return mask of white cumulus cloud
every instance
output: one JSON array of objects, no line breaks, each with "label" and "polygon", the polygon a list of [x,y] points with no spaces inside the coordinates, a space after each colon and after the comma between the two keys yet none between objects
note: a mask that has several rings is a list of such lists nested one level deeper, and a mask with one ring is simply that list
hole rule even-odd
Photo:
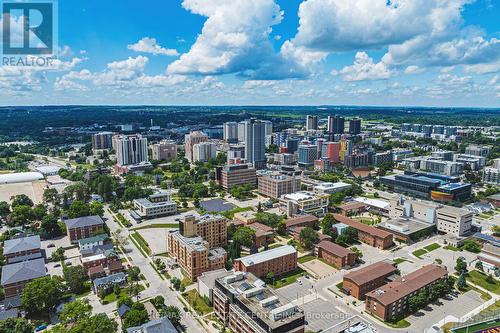
[{"label": "white cumulus cloud", "polygon": [[148,53],[156,55],[176,56],[180,55],[176,49],[170,49],[160,46],[155,38],[145,37],[140,40],[134,44],[128,44],[127,48],[136,52]]},{"label": "white cumulus cloud", "polygon": [[355,59],[353,65],[344,67],[341,71],[335,71],[331,74],[338,75],[342,75],[344,81],[359,81],[382,80],[387,79],[394,75],[394,72],[389,69],[383,62],[374,63],[372,58],[370,58],[366,52],[356,52]]}]

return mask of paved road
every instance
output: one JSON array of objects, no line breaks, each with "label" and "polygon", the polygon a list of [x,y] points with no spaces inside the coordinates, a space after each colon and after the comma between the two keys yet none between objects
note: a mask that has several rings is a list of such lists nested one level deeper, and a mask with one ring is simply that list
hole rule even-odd
[{"label": "paved road", "polygon": [[[130,241],[126,247],[127,255],[132,261],[134,265],[139,267],[142,273],[150,284],[148,288],[140,293],[140,297],[144,299],[158,295],[162,295],[165,299],[167,304],[176,306],[181,310],[182,316],[182,324],[186,326],[188,333],[190,332],[197,333],[206,331],[204,327],[195,319],[194,319],[190,313],[186,313],[183,309],[184,305],[178,300],[179,293],[170,289],[170,282],[166,280],[162,280],[151,266],[150,263],[152,262],[150,258],[145,258],[139,251],[133,242]],[[91,301],[95,312],[103,312],[110,313],[116,309],[116,303],[112,304],[103,305],[98,302],[96,303]],[[118,229],[122,229],[120,225],[116,223],[106,207],[104,216],[106,219],[106,223],[112,233]],[[126,230],[126,234],[128,235],[128,230]]]}]

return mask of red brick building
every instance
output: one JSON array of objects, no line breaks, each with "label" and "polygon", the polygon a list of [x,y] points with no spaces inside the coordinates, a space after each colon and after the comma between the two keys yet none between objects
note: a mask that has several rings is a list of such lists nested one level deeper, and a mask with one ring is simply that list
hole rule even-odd
[{"label": "red brick building", "polygon": [[85,238],[89,238],[98,234],[104,233],[104,223],[100,216],[94,215],[96,216],[88,216],[65,220],[65,222],[67,229],[67,235],[72,243]]},{"label": "red brick building", "polygon": [[325,240],[318,243],[315,247],[315,254],[320,258],[324,260],[330,264],[335,266],[340,269],[346,266],[351,266],[355,264],[356,258],[356,254],[352,251],[330,241]]},{"label": "red brick building", "polygon": [[344,275],[343,280],[343,290],[358,299],[364,300],[367,293],[387,283],[388,282],[387,278],[396,273],[397,269],[393,263],[382,261],[380,261]]},{"label": "red brick building", "polygon": [[258,247],[266,246],[273,243],[274,241],[274,233],[272,228],[260,223],[256,222],[252,223],[247,226],[255,231],[254,240],[254,244]]},{"label": "red brick building", "polygon": [[390,248],[393,244],[393,235],[386,231],[379,229],[375,227],[369,226],[340,214],[333,214],[335,220],[339,222],[347,225],[354,228],[358,231],[358,240],[371,246],[383,249]]},{"label": "red brick building", "polygon": [[5,241],[3,247],[3,255],[5,259],[6,263],[10,264],[22,261],[30,260],[40,258],[42,257],[40,235],[34,235],[36,236],[31,236],[19,238],[15,238]]},{"label": "red brick building", "polygon": [[418,291],[431,285],[448,276],[448,272],[445,267],[435,264],[429,264],[405,276],[401,277],[366,294],[365,310],[370,313],[380,318],[385,321],[390,321],[399,318],[408,311],[408,302],[409,298],[415,295]]},{"label": "red brick building", "polygon": [[310,227],[314,228],[318,226],[319,224],[319,220],[316,216],[312,215],[303,215],[291,218],[290,218],[285,221],[286,228],[299,227]]},{"label": "red brick building", "polygon": [[27,283],[35,279],[46,276],[45,260],[43,258],[40,258],[28,261],[24,261],[6,265],[2,267],[1,284],[4,290],[6,298],[21,295],[24,288]]},{"label": "red brick building", "polygon": [[260,278],[266,277],[268,273],[272,272],[274,276],[278,276],[293,270],[297,268],[297,252],[293,246],[287,245],[272,249],[237,259],[234,262],[234,267],[235,271],[247,272],[251,273]]}]

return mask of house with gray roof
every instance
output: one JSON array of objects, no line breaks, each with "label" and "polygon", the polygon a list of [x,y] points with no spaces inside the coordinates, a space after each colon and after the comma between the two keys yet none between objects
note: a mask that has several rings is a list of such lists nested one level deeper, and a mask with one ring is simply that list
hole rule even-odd
[{"label": "house with gray roof", "polygon": [[177,333],[177,331],[173,325],[167,317],[163,317],[156,319],[152,320],[140,326],[136,327],[131,327],[127,328],[127,333]]},{"label": "house with gray roof", "polygon": [[29,236],[20,238],[16,238],[4,241],[4,256],[8,264],[17,263],[17,262],[41,258],[42,256],[40,236],[37,235],[33,236]]},{"label": "house with gray roof", "polygon": [[71,242],[74,243],[81,239],[89,238],[104,233],[104,222],[100,216],[96,215],[92,216],[87,216],[70,219],[63,221],[66,225],[67,229],[67,234]]},{"label": "house with gray roof", "polygon": [[34,279],[46,276],[45,260],[42,258],[20,262],[6,265],[2,267],[1,285],[4,289],[6,297],[10,297],[20,295],[26,284]]}]

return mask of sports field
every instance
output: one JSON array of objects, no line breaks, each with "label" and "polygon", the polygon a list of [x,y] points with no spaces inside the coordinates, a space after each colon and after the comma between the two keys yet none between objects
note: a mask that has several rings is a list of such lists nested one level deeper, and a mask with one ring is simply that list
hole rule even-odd
[{"label": "sports field", "polygon": [[452,330],[453,333],[500,333],[500,318],[498,318],[498,319],[473,325],[472,326],[455,329]]}]

